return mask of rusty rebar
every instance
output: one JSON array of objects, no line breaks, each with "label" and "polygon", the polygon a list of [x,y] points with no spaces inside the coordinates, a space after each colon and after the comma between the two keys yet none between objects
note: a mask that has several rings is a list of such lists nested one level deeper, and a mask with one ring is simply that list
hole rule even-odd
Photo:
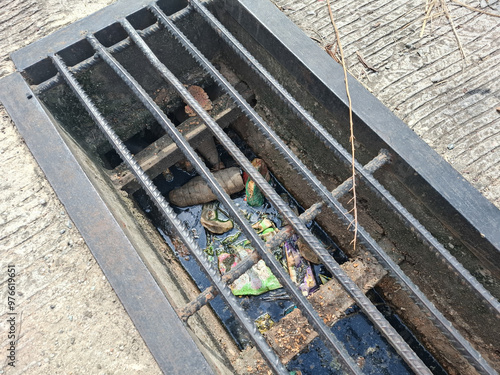
[{"label": "rusty rebar", "polygon": [[[194,299],[185,305],[179,312],[180,318],[185,321],[194,314],[211,300],[217,296],[217,291],[212,285],[203,291]],[[261,259],[256,251],[252,251],[249,256],[245,258],[227,273],[222,276],[222,280],[227,283],[232,283],[247,271]],[[291,225],[286,225],[265,243],[268,251],[271,251],[293,235],[295,233]],[[390,153],[386,150],[382,149],[377,156],[364,166],[365,170],[372,174],[378,169],[390,161]],[[319,202],[314,204],[300,215],[299,219],[305,224],[315,219],[320,212],[324,202]],[[350,177],[332,191],[332,195],[337,199],[348,193],[352,186],[353,177]]]}]

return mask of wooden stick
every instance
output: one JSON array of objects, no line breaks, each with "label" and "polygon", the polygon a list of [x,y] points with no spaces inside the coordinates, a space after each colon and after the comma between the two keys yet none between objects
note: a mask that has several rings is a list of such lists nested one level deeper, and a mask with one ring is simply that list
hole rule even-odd
[{"label": "wooden stick", "polygon": [[427,21],[430,17],[430,15],[435,4],[436,4],[437,0],[433,0],[430,4],[427,2],[426,9],[426,15],[425,15],[423,23],[422,28],[420,35],[420,37],[421,39],[424,33]]},{"label": "wooden stick", "polygon": [[348,100],[349,106],[350,139],[351,147],[351,153],[352,157],[351,164],[353,183],[352,189],[351,189],[353,196],[353,205],[354,227],[353,248],[355,251],[356,247],[358,226],[357,211],[356,181],[355,160],[355,150],[354,139],[355,141],[353,126],[352,102],[349,90],[347,71],[343,49],[340,39],[339,32],[333,17],[333,13],[331,7],[330,0],[327,0],[327,3],[330,19],[334,28],[337,41],[341,57],[341,61],[344,73],[344,77],[346,92]]},{"label": "wooden stick", "polygon": [[453,32],[456,38],[460,52],[461,53],[464,64],[464,69],[465,67],[466,61],[466,57],[461,41],[457,32],[452,18],[449,12],[448,6],[447,5],[446,0],[441,0],[442,6],[446,16],[450,23]]}]

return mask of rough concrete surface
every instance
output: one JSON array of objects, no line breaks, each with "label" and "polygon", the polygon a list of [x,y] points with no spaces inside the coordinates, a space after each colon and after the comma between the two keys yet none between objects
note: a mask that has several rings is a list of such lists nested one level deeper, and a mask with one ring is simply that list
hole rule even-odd
[{"label": "rough concrete surface", "polygon": [[[21,138],[2,105],[0,112],[0,259],[0,297],[0,373],[14,374],[159,374],[160,370],[102,272]],[[0,77],[15,70],[8,57],[10,53],[52,32],[109,4],[111,0],[87,0],[74,3],[63,0],[46,0],[42,2],[31,0],[2,0],[0,12]],[[16,264],[16,310],[18,314],[17,330],[20,334],[17,348],[15,368],[8,366],[6,355],[8,346],[7,331],[7,264]]]},{"label": "rough concrete surface", "polygon": [[[15,374],[80,374],[160,373],[157,366],[98,266],[4,110],[0,106],[0,257],[0,318],[0,373]],[[346,52],[349,69],[383,102],[498,206],[500,206],[500,114],[494,109],[500,105],[499,82],[499,20],[450,4],[449,8],[467,57],[464,70],[453,32],[442,14],[428,24],[423,37],[419,37],[425,3],[421,0],[402,1],[372,0],[355,3],[337,0],[333,6]],[[10,53],[52,32],[109,4],[113,0],[82,0],[74,3],[64,0],[1,0],[0,5],[0,77],[12,72],[14,68],[8,57]],[[276,4],[309,35],[324,46],[333,42],[332,29],[326,11],[325,0],[275,0]],[[7,347],[7,299],[6,264],[16,264],[18,328],[20,336],[17,348],[16,368],[7,367],[6,357]],[[470,3],[485,6],[485,10],[498,13],[498,1]],[[368,64],[376,68],[377,73],[365,68],[359,61],[355,51],[360,52]]]}]

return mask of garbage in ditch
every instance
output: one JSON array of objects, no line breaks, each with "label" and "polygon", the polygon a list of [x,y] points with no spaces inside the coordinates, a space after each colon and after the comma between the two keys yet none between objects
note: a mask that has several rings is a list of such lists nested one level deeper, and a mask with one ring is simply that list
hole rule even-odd
[{"label": "garbage in ditch", "polygon": [[[257,206],[261,206],[264,202],[264,196],[253,180],[249,177],[247,173],[243,173],[243,180],[245,187],[246,200],[249,205],[253,207]],[[252,160],[252,164],[262,175],[266,181],[270,182],[270,175],[267,167],[265,163],[260,159],[256,158]]]},{"label": "garbage in ditch", "polygon": [[[214,263],[222,275],[228,272],[246,257],[254,249],[227,215],[202,177],[198,175],[181,186],[170,191],[169,198],[172,204],[181,207],[187,207],[203,204],[199,221],[205,230],[207,240],[205,251],[210,260]],[[279,215],[276,219],[278,225],[267,216],[266,211],[270,206],[266,203],[265,197],[255,183],[246,172],[241,173],[240,168],[233,167],[214,172],[214,175],[228,194],[233,194],[245,191],[243,201],[240,205],[241,211],[264,242],[274,236],[284,224]],[[305,296],[315,292],[322,280],[317,281],[311,263],[320,263],[314,253],[304,244],[295,235],[283,243],[279,248],[273,249],[273,253]],[[235,296],[256,296],[282,287],[278,280],[263,260],[261,260],[229,286]],[[271,175],[265,163],[260,158],[254,158],[251,163],[261,174],[267,182],[271,182]]]},{"label": "garbage in ditch", "polygon": [[285,241],[284,248],[286,256],[289,275],[296,285],[298,285],[303,295],[307,296],[311,293],[316,290],[318,286],[315,279],[311,266],[307,260],[302,257],[297,246],[298,236],[294,234],[289,240]]},{"label": "garbage in ditch", "polygon": [[[207,203],[216,200],[216,197],[208,185],[201,176],[198,176],[193,178],[188,182],[182,186],[169,192],[169,199],[172,204],[180,207],[184,207]],[[245,187],[241,176],[240,169],[236,167],[224,169],[213,173],[214,176],[228,194],[233,194],[242,191]]]},{"label": "garbage in ditch", "polygon": [[[262,259],[233,283],[230,287],[234,295],[238,296],[251,295],[259,295],[269,291],[281,288],[281,285],[277,279],[272,273],[268,266],[266,266],[263,260]],[[219,241],[219,246],[217,246],[214,254],[214,244],[208,247],[208,253],[213,256],[217,256],[218,267],[221,274],[227,273],[249,254],[253,249],[247,240],[241,240],[237,242],[242,232],[237,232],[236,234],[227,237]],[[265,218],[253,224],[253,228],[260,234],[261,238],[268,236],[277,229],[269,219]]]},{"label": "garbage in ditch", "polygon": [[269,313],[265,313],[257,318],[255,321],[257,329],[259,330],[261,334],[262,334],[267,331],[273,327],[275,323],[273,319],[271,317]]},{"label": "garbage in ditch", "polygon": [[[287,271],[292,279],[300,289],[305,297],[314,292],[318,287],[311,265],[301,254],[298,248],[298,236],[294,235],[281,246],[273,252],[276,257]],[[212,243],[204,250],[208,255],[216,258],[219,271],[223,274],[227,273],[254,250],[247,239],[241,238],[241,231],[236,233],[223,238],[212,237]],[[252,295],[259,295],[282,287],[279,282],[262,260],[261,260],[245,273],[230,286],[233,294],[237,296]],[[278,231],[276,224],[265,216],[251,226],[265,242]],[[211,207],[218,205],[211,203]]]},{"label": "garbage in ditch", "polygon": [[214,201],[216,202],[207,203],[203,205],[201,217],[200,221],[204,228],[215,234],[221,234],[225,233],[229,231],[234,227],[233,223],[230,219],[222,220],[219,218],[220,214],[218,202]]}]

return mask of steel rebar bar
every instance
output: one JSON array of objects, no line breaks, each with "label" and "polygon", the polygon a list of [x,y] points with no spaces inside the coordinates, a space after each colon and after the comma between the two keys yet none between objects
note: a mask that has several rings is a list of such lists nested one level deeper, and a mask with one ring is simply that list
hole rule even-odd
[{"label": "steel rebar bar", "polygon": [[[179,314],[182,320],[186,320],[211,300],[217,296],[217,292],[214,287],[210,286],[182,308]],[[227,283],[232,283],[261,259],[256,254],[253,250],[249,257],[244,259],[228,272],[221,277]],[[293,229],[290,225],[286,225],[266,242],[267,249],[271,252],[282,243],[289,238],[295,233]],[[386,150],[382,150],[377,156],[365,165],[365,169],[373,173],[390,160],[390,156]],[[314,204],[302,213],[298,218],[305,224],[313,220],[321,211],[322,201]],[[349,178],[332,191],[332,195],[338,199],[347,193],[350,189],[352,185],[352,177]]]},{"label": "steel rebar bar", "polygon": [[[123,20],[122,25],[152,64],[165,79],[172,84],[186,102],[200,117],[227,151],[250,176],[262,192],[301,236],[305,243],[315,251],[323,263],[360,307],[372,322],[413,370],[418,373],[430,373],[421,360],[388,322],[378,310],[328,253],[315,237],[308,230],[288,206],[246,158],[229,137],[191,95],[183,85],[154,54],[127,20]],[[265,247],[260,239],[241,215],[231,200],[221,194],[222,203],[231,212],[232,216],[256,248],[260,255],[275,274],[283,285],[289,285],[292,298],[299,308],[330,347],[338,353],[342,364],[352,371],[353,367],[351,358],[347,356],[341,344],[333,335],[308,302],[291,281],[276,259],[265,251]],[[142,104],[154,105],[153,101],[148,96]],[[198,172],[209,180],[211,173],[205,174],[202,167]],[[268,125],[260,119],[264,128],[269,129]],[[209,184],[217,196],[215,189],[217,185]],[[290,157],[296,159],[295,155],[290,150]],[[182,143],[182,139],[178,139],[180,148]],[[161,12],[159,8],[153,5],[157,10]],[[106,57],[112,59],[111,54]],[[278,142],[282,142],[278,137]]]},{"label": "steel rebar bar", "polygon": [[194,256],[201,268],[206,274],[222,296],[234,314],[248,332],[250,337],[275,373],[284,375],[288,375],[288,372],[252,322],[248,318],[227,285],[222,282],[219,274],[206,259],[203,251],[193,239],[189,232],[149,177],[145,173],[138,164],[131,153],[120,139],[71,73],[59,56],[55,55],[50,57],[58,70],[70,87],[119,155],[135,175],[142,187],[169,222],[172,228]]}]

